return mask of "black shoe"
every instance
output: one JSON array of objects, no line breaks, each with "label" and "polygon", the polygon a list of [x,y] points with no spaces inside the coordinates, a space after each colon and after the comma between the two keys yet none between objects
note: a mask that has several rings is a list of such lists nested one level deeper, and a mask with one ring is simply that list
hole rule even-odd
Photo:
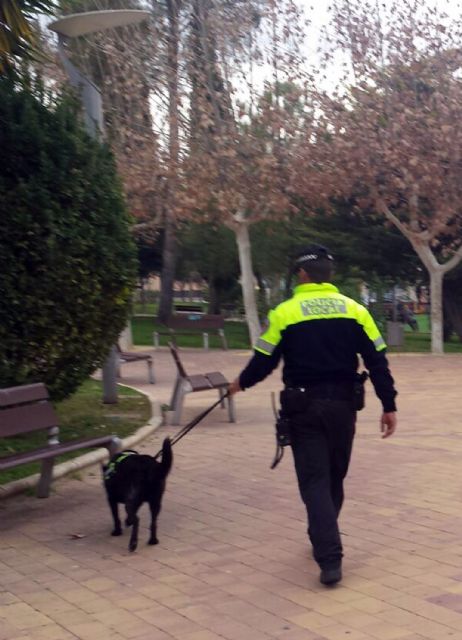
[{"label": "black shoe", "polygon": [[342,571],[340,566],[333,568],[326,568],[321,570],[320,581],[322,584],[332,586],[341,581],[342,577]]}]

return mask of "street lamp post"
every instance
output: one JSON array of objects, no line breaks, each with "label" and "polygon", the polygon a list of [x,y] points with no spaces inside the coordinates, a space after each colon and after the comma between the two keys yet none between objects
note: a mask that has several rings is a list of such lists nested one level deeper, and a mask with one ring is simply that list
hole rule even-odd
[{"label": "street lamp post", "polygon": [[[48,27],[58,35],[58,51],[72,86],[79,92],[83,106],[85,126],[89,135],[95,138],[104,136],[104,123],[101,92],[70,60],[66,52],[66,44],[70,38],[77,37],[108,29],[136,24],[150,17],[150,12],[141,10],[103,10],[67,15],[51,23]],[[116,345],[113,344],[102,368],[103,388],[103,403],[117,403],[118,398],[117,389],[117,377],[118,357]]]}]

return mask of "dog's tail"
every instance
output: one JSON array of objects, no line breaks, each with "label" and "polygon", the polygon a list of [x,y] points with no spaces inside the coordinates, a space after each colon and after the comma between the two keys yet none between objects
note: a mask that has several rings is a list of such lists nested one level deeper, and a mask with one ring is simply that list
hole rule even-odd
[{"label": "dog's tail", "polygon": [[164,439],[162,447],[162,456],[161,465],[164,477],[167,476],[171,468],[173,460],[172,448],[170,439],[168,437]]}]

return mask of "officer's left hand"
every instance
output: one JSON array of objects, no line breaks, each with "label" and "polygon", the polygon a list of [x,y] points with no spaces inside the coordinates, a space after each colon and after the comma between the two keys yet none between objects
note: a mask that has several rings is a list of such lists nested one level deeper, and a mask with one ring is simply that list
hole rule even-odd
[{"label": "officer's left hand", "polygon": [[397,419],[396,412],[387,412],[389,413],[383,412],[381,419],[381,426],[382,438],[386,438],[390,436],[395,432],[397,424]]}]

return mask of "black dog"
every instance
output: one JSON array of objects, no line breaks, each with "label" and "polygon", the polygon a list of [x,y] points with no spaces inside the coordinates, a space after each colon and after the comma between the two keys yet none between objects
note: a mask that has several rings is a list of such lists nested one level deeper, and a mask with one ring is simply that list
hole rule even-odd
[{"label": "black dog", "polygon": [[163,443],[162,450],[162,462],[157,462],[152,456],[139,454],[135,451],[128,450],[120,452],[112,457],[108,464],[103,466],[104,482],[108,500],[114,520],[113,536],[118,536],[122,534],[122,529],[118,511],[118,503],[125,504],[127,517],[125,522],[126,526],[132,526],[129,544],[129,551],[136,551],[138,540],[139,518],[136,513],[144,502],[148,502],[151,513],[151,533],[148,544],[153,545],[158,543],[156,532],[157,528],[157,518],[161,508],[161,503],[166,484],[166,479],[171,467],[173,459],[170,439],[166,438]]}]

